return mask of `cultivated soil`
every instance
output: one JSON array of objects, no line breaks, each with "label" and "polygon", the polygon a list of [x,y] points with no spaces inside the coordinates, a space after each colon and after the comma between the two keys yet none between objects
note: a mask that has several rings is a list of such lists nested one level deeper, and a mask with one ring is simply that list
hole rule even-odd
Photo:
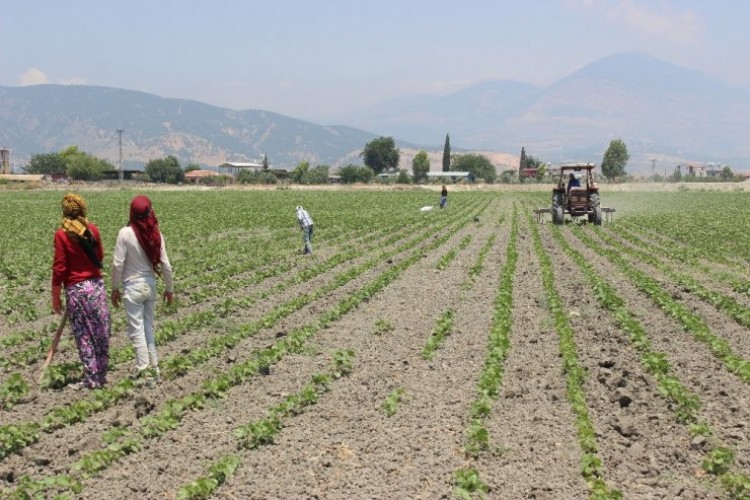
[{"label": "cultivated soil", "polygon": [[[582,455],[575,416],[568,398],[558,334],[543,284],[541,266],[531,232],[538,229],[543,249],[552,259],[555,288],[574,333],[578,362],[585,371],[584,390],[607,486],[621,491],[626,499],[724,499],[719,482],[700,468],[713,438],[735,450],[737,470],[750,470],[750,388],[700,342],[635,286],[613,262],[589,249],[568,226],[561,228],[562,235],[614,289],[648,334],[653,350],[665,353],[677,378],[701,399],[700,415],[714,430],[711,438],[696,437],[681,423],[613,314],[599,303],[584,276],[555,239],[551,224],[532,225],[530,207],[503,196],[427,213],[436,224],[423,228],[397,228],[371,238],[359,233],[328,240],[322,233],[314,256],[285,255],[290,270],[261,282],[248,284],[158,319],[178,319],[190,313],[213,310],[223,300],[255,297],[253,303],[232,308],[227,316],[197,327],[158,348],[162,359],[190,352],[216,337],[261,319],[273,308],[333,283],[338,275],[372,259],[380,259],[375,266],[246,339],[233,348],[153,387],[137,387],[123,400],[83,421],[49,433],[42,432],[39,441],[0,461],[0,487],[11,493],[25,474],[36,480],[58,474],[77,474],[74,463],[103,446],[103,433],[116,427],[138,434],[147,416],[157,414],[167,402],[199,390],[202,384],[305,326],[317,325],[320,317],[407,260],[416,251],[429,248],[382,289],[327,326],[318,328],[298,351],[287,354],[267,371],[229,389],[224,398],[208,400],[202,408],[189,411],[175,428],[156,438],[144,439],[141,449],[122,457],[92,477],[82,477],[83,490],[74,497],[94,499],[173,499],[181,487],[207,474],[208,467],[224,454],[241,458],[238,470],[212,493],[215,499],[450,499],[455,493],[455,473],[474,467],[487,488],[487,499],[587,499],[590,490],[581,472]],[[509,352],[504,362],[500,392],[485,423],[491,448],[474,456],[465,451],[472,407],[487,356],[503,267],[507,260],[514,209],[518,212],[517,265],[512,281],[512,321]],[[286,419],[272,442],[252,449],[239,448],[236,428],[267,417],[270,409],[310,382],[315,374],[331,372],[336,351],[352,350],[352,372],[334,380],[315,404]],[[667,290],[707,323],[713,333],[727,340],[737,354],[748,360],[747,329],[691,294],[673,287],[659,271],[630,257],[631,264],[663,281]],[[66,387],[60,390],[35,390],[15,407],[1,413],[0,425],[38,420],[51,409],[90,395]],[[421,355],[442,314],[453,311],[453,328],[429,361]],[[364,255],[337,263],[308,280],[295,282],[294,276],[357,246],[368,249]],[[110,384],[129,376],[132,361],[112,366]],[[392,416],[385,414],[384,401],[398,388],[404,393]],[[56,362],[76,361],[72,345],[67,341]],[[121,325],[113,334],[113,348],[129,345]],[[423,231],[430,234],[410,250],[397,248]],[[483,248],[488,248],[479,273],[469,282],[470,272]],[[443,270],[437,266],[451,250],[456,254]],[[22,374],[32,380],[39,365],[25,368]],[[282,291],[261,295],[286,282]],[[399,242],[389,240],[402,230]],[[252,269],[235,277],[241,281]]]}]

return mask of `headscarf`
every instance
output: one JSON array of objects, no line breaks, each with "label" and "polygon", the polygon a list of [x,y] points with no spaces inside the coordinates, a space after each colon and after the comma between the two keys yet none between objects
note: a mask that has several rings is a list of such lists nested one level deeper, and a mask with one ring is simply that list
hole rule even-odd
[{"label": "headscarf", "polygon": [[68,193],[63,198],[61,203],[63,216],[61,226],[67,233],[71,233],[80,237],[83,237],[88,227],[88,221],[86,217],[87,209],[87,205],[84,199],[80,196],[72,193]]},{"label": "headscarf", "polygon": [[159,273],[159,265],[161,261],[161,235],[158,224],[158,221],[152,207],[151,201],[146,195],[138,195],[131,201],[130,210],[130,219],[129,224],[132,228],[141,246],[147,255],[152,265],[155,272]]},{"label": "headscarf", "polygon": [[64,196],[61,204],[63,215],[61,223],[62,228],[72,240],[79,242],[84,251],[97,268],[101,268],[102,264],[97,255],[96,251],[98,243],[91,232],[88,228],[89,223],[86,217],[87,209],[87,205],[84,199],[80,196],[72,193],[69,193]]}]

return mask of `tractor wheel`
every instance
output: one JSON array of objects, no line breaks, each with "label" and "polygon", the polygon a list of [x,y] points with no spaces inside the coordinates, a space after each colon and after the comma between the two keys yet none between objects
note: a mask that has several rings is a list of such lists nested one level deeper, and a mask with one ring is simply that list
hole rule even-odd
[{"label": "tractor wheel", "polygon": [[600,198],[599,193],[592,193],[589,198],[590,209],[595,213],[589,214],[588,219],[589,222],[598,225],[602,225],[602,214],[600,204]]},{"label": "tractor wheel", "polygon": [[558,225],[562,225],[564,222],[564,216],[562,207],[558,206],[553,208],[552,215],[552,220],[554,224]]},{"label": "tractor wheel", "polygon": [[593,208],[594,212],[593,214],[589,214],[588,218],[589,222],[594,224],[595,225],[601,225],[602,223],[602,214],[601,209],[602,208],[598,207]]},{"label": "tractor wheel", "polygon": [[552,199],[552,222],[559,225],[564,223],[563,200],[563,193],[559,192],[553,192]]}]

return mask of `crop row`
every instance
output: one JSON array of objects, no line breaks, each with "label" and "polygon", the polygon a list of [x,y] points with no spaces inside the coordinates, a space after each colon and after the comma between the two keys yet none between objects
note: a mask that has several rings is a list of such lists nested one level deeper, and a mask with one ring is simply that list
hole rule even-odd
[{"label": "crop row", "polygon": [[563,369],[566,376],[567,396],[576,417],[579,444],[583,452],[581,467],[582,473],[590,488],[592,497],[599,499],[622,498],[621,492],[609,488],[604,479],[602,462],[598,452],[598,444],[594,427],[590,419],[586,395],[583,387],[587,372],[579,364],[574,332],[565,313],[562,301],[555,287],[554,273],[551,259],[543,247],[539,231],[534,223],[529,219],[535,250],[541,265],[542,279],[549,309],[560,340],[560,350],[563,360]]},{"label": "crop row", "polygon": [[718,310],[726,313],[742,326],[750,327],[750,308],[741,304],[731,297],[714,290],[710,290],[690,276],[676,271],[670,266],[648,252],[638,250],[623,244],[602,231],[597,232],[603,241],[624,254],[630,255],[638,261],[646,263],[662,272],[670,281],[680,286],[683,291],[691,293],[713,306]]},{"label": "crop row", "polygon": [[[217,318],[227,316],[240,307],[247,307],[255,300],[250,296],[246,296],[241,299],[228,299],[214,306],[214,311],[200,311],[194,312],[178,320],[166,320],[156,331],[157,344],[161,345],[176,338],[181,334],[194,329],[211,325]],[[303,282],[341,263],[349,261],[365,253],[360,247],[336,255],[324,262],[302,271],[287,281],[261,293],[260,297],[266,298],[285,289],[292,284]],[[53,365],[47,374],[45,386],[60,387],[77,377],[81,369],[80,362]],[[3,400],[9,405],[19,400],[28,390],[28,384],[18,383],[17,376],[9,378],[6,392],[0,385],[0,396],[7,394]],[[176,373],[182,373],[195,362],[190,359],[197,359],[201,356],[207,359],[205,350],[185,356],[164,359],[164,364],[168,367],[167,374],[171,365],[177,367]],[[133,353],[129,346],[110,351],[110,364],[114,365],[132,359]],[[385,248],[402,238],[402,232],[414,231],[408,226],[401,231],[391,232],[391,237],[382,244]],[[300,307],[305,302],[303,297],[296,299],[296,306],[288,304],[287,311],[292,312]],[[384,259],[393,254],[383,253],[377,259]],[[317,294],[318,296],[330,291],[330,287]],[[225,346],[229,345],[225,339],[218,342]],[[214,345],[214,350],[222,347]],[[340,285],[341,280],[339,276],[338,280]],[[426,225],[423,221],[420,225]]]},{"label": "crop row", "polygon": [[[512,325],[511,314],[513,302],[513,282],[518,254],[516,248],[518,233],[518,216],[514,206],[511,224],[511,231],[505,254],[506,258],[501,274],[498,292],[494,301],[495,306],[488,341],[488,353],[479,379],[477,395],[471,407],[471,420],[467,429],[467,441],[464,449],[467,456],[476,458],[479,453],[489,449],[489,435],[484,422],[490,415],[493,401],[497,399],[502,382],[504,363],[510,348],[510,333]],[[488,487],[482,482],[478,469],[469,465],[454,472],[454,494],[460,498],[469,498],[476,493],[484,494]]]},{"label": "crop row", "polygon": [[709,327],[701,317],[689,311],[687,307],[672,298],[671,294],[665,290],[657,281],[646,273],[633,266],[616,251],[605,248],[597,243],[594,239],[579,228],[573,228],[574,233],[580,238],[583,243],[599,254],[607,258],[617,266],[633,283],[640,290],[649,296],[651,300],[669,315],[681,323],[684,330],[698,340],[707,344],[715,356],[721,360],[730,372],[739,376],[744,382],[750,382],[750,362],[735,354],[727,342],[713,334]]},{"label": "crop row", "polygon": [[[646,330],[630,311],[624,301],[609,282],[599,274],[580,252],[573,248],[563,236],[558,228],[553,228],[553,236],[564,252],[572,258],[586,277],[596,298],[602,307],[611,312],[617,325],[627,334],[632,346],[639,352],[642,363],[648,373],[656,380],[660,393],[673,407],[677,422],[689,425],[691,434],[709,437],[713,434],[709,422],[698,419],[701,405],[699,396],[685,387],[679,379],[672,374],[671,365],[665,353],[653,350]],[[746,474],[729,472],[735,458],[730,447],[715,441],[707,453],[703,463],[703,468],[706,472],[719,476],[728,493],[733,498],[743,498],[750,494],[750,478]]]},{"label": "crop row", "polygon": [[[255,334],[262,329],[272,327],[277,321],[316,299],[326,296],[331,290],[340,286],[379,264],[388,257],[415,247],[429,235],[429,231],[398,247],[339,275],[329,284],[313,292],[297,297],[276,307],[258,321],[241,326],[231,333],[210,339],[206,348],[193,350],[189,354],[174,356],[163,360],[164,374],[168,376],[181,376],[194,367],[236,345],[241,340]],[[110,388],[95,390],[89,399],[79,400],[48,412],[40,422],[28,422],[0,427],[0,458],[17,451],[38,440],[40,431],[51,432],[64,426],[83,421],[92,414],[102,411],[130,395],[133,385],[131,380],[122,380]]]},{"label": "crop row", "polygon": [[[201,408],[207,400],[224,397],[229,389],[248,380],[266,367],[281,360],[287,352],[298,352],[308,338],[338,319],[362,302],[387,286],[404,270],[422,258],[426,253],[439,247],[456,231],[454,230],[435,239],[427,247],[414,250],[410,256],[389,268],[368,285],[344,299],[331,309],[323,313],[314,321],[291,332],[285,339],[279,341],[272,346],[255,352],[249,360],[236,364],[225,373],[204,382],[202,389],[181,398],[165,402],[157,412],[142,419],[141,426],[141,436],[148,439],[163,435],[164,432],[177,428],[186,412]],[[50,480],[46,478],[38,481],[25,480],[25,484],[38,485]]]},{"label": "crop row", "polygon": [[642,238],[643,232],[639,236],[636,232],[621,225],[616,225],[609,229],[628,242],[649,252],[653,255],[660,255],[664,259],[669,259],[679,266],[687,266],[705,276],[709,276],[713,279],[731,288],[736,292],[750,295],[750,282],[744,272],[740,273],[722,266],[722,269],[717,270],[715,265],[706,264],[704,258],[693,254],[690,247],[674,243],[670,250],[652,241],[648,241]]}]

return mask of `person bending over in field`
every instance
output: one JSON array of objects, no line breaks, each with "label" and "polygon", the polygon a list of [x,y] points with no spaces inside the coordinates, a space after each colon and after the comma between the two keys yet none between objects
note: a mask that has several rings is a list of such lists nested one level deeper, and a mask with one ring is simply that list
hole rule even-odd
[{"label": "person bending over in field", "polygon": [[87,205],[83,197],[73,194],[66,194],[62,201],[62,217],[61,226],[54,234],[54,256],[52,270],[52,308],[55,314],[62,314],[61,290],[65,287],[66,308],[78,352],[83,368],[83,377],[82,382],[71,385],[76,388],[84,387],[90,389],[105,386],[109,359],[108,354],[111,323],[106,291],[101,271],[104,252],[98,227],[87,219]]},{"label": "person bending over in field", "polygon": [[311,255],[313,251],[312,245],[313,235],[313,221],[308,212],[301,206],[296,206],[296,214],[300,227],[303,232],[303,239],[304,247],[302,253],[307,255]]},{"label": "person bending over in field", "polygon": [[137,381],[152,385],[160,380],[154,333],[154,317],[157,292],[156,281],[157,276],[162,276],[165,287],[164,298],[170,306],[173,301],[172,269],[166,251],[164,238],[159,228],[158,221],[149,198],[141,194],[131,201],[129,224],[119,230],[112,261],[112,288],[111,300],[114,307],[119,307],[122,298],[127,316],[127,332],[135,350],[137,374],[133,377]]}]

